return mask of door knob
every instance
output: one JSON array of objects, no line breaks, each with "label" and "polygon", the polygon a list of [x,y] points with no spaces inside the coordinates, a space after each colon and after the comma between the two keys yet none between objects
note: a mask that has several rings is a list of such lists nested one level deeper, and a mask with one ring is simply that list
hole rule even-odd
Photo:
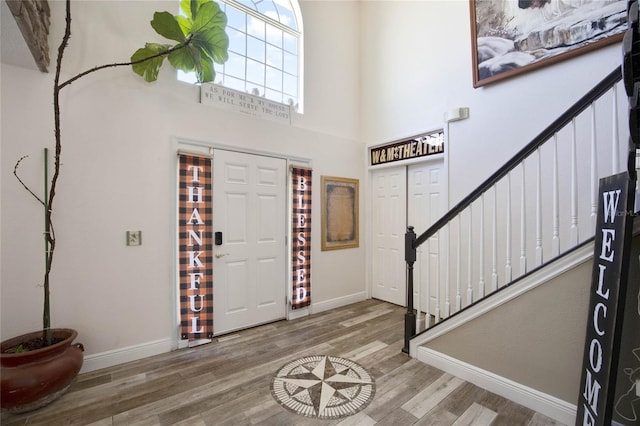
[{"label": "door knob", "polygon": [[225,256],[229,255],[229,253],[223,253],[217,252],[215,255],[216,258],[221,258]]}]

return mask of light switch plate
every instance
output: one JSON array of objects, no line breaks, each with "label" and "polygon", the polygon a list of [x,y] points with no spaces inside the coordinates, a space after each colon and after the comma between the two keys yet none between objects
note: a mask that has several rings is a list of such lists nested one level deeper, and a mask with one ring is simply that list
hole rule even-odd
[{"label": "light switch plate", "polygon": [[139,230],[135,231],[127,231],[126,234],[126,242],[127,246],[140,246],[142,242],[141,239],[141,232],[142,231]]}]

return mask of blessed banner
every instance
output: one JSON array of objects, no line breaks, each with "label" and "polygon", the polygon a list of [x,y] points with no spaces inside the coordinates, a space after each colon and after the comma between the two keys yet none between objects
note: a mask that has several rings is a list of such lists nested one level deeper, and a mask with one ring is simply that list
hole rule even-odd
[{"label": "blessed banner", "polygon": [[293,167],[292,172],[292,265],[293,280],[292,309],[299,309],[310,305],[311,289],[311,231],[312,171],[309,169]]},{"label": "blessed banner", "polygon": [[178,221],[180,322],[181,339],[194,340],[213,337],[213,279],[212,275],[213,257],[212,234],[212,167],[210,158],[186,155],[179,155]]}]

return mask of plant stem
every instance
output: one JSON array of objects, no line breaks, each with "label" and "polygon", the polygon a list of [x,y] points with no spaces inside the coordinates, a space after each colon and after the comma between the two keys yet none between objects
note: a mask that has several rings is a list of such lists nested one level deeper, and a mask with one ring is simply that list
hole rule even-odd
[{"label": "plant stem", "polygon": [[[191,36],[184,42],[155,55],[140,60],[127,62],[108,64],[95,67],[78,74],[60,84],[63,56],[71,36],[71,11],[70,0],[66,0],[66,22],[64,35],[58,50],[53,92],[55,149],[54,160],[54,172],[51,182],[48,198],[45,192],[45,246],[45,270],[43,283],[44,293],[43,323],[46,345],[52,345],[50,306],[50,275],[56,243],[54,228],[52,218],[54,197],[60,172],[62,148],[61,144],[60,99],[60,90],[82,77],[102,69],[123,66],[129,66],[151,60],[160,57],[168,55],[173,52],[186,47],[192,42]],[[22,181],[18,178],[26,189],[39,199]],[[20,161],[16,165],[16,170]]]}]

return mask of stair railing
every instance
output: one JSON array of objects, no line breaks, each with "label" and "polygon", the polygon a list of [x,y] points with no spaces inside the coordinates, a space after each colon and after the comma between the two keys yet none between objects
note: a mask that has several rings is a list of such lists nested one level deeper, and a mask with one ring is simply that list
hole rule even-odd
[{"label": "stair railing", "polygon": [[[409,353],[409,342],[423,326],[427,328],[476,303],[485,297],[507,286],[513,281],[558,258],[593,236],[597,205],[596,195],[600,177],[618,173],[627,166],[628,104],[621,81],[621,70],[619,66],[523,148],[512,158],[419,236],[410,225],[405,236],[405,260],[407,264],[407,311],[405,315],[405,338],[403,352]],[[414,282],[414,265],[417,261],[418,279]],[[413,309],[416,296],[418,309]]]}]

